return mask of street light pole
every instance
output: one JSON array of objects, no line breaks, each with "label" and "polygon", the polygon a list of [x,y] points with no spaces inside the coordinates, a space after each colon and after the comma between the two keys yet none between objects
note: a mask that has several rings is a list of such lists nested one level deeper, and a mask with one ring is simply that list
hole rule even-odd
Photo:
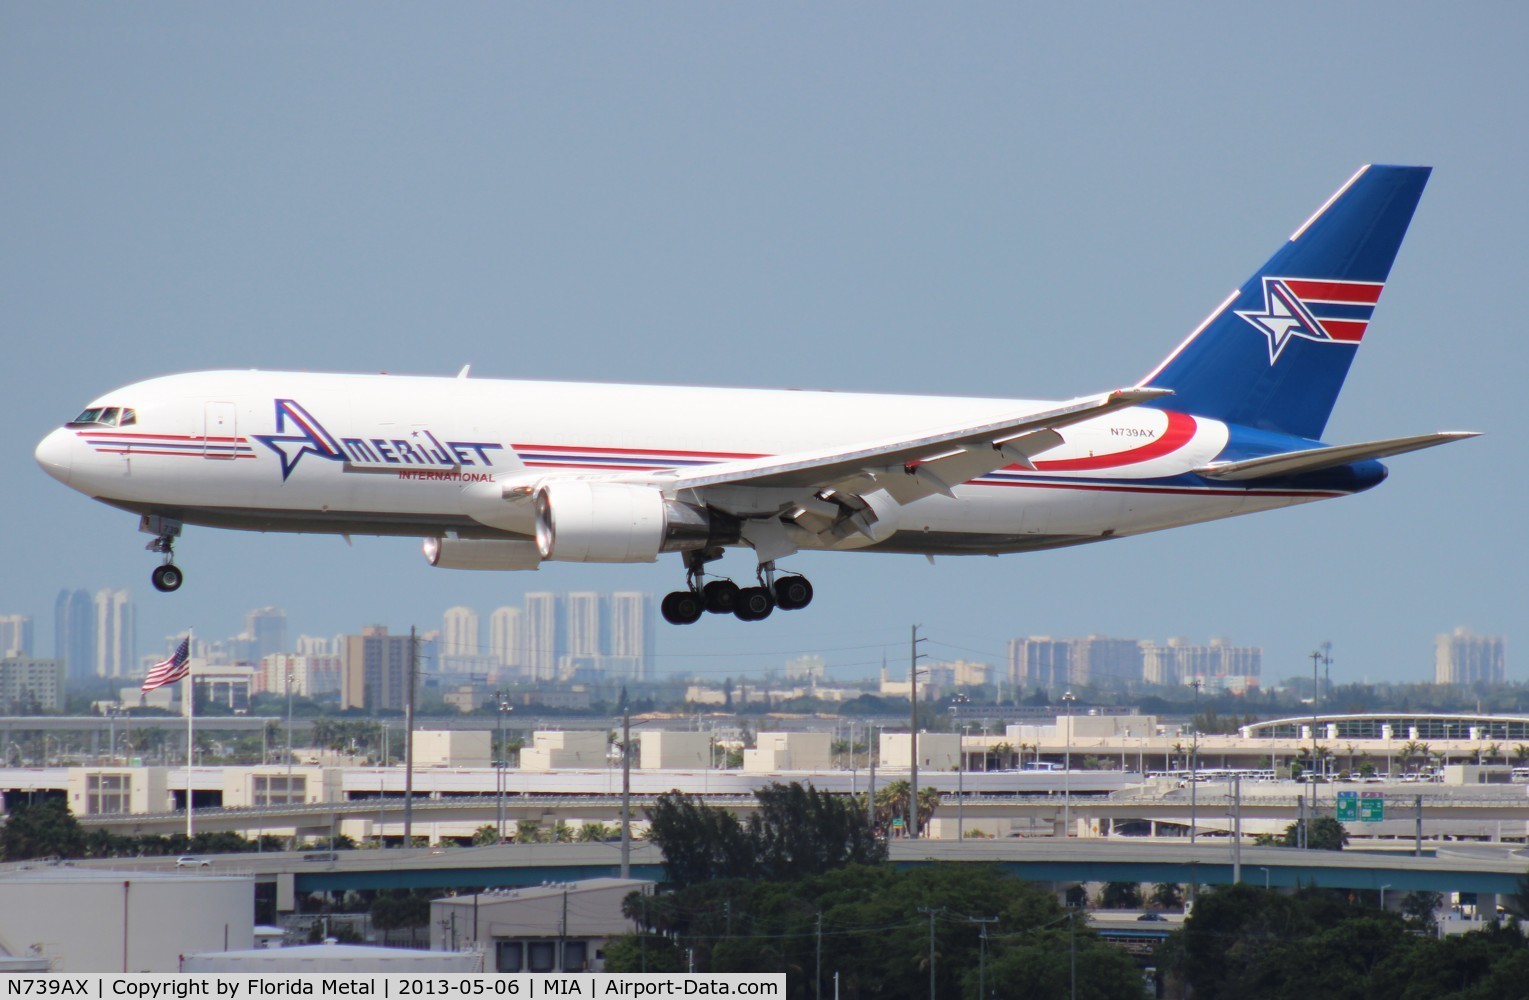
[{"label": "street light pole", "polygon": [[294,675],[290,672],[286,674],[287,714],[286,741],[287,772],[286,801],[291,803],[292,783],[292,766],[293,692]]},{"label": "street light pole", "polygon": [[1191,682],[1194,689],[1194,713],[1191,720],[1192,736],[1190,779],[1191,816],[1190,837],[1192,847],[1197,843],[1197,796],[1198,774],[1198,715],[1199,695],[1202,682],[1201,678],[1197,677]]},{"label": "street light pole", "polygon": [[1066,708],[1067,726],[1064,756],[1064,836],[1068,837],[1072,835],[1070,811],[1070,757],[1072,737],[1072,720],[1073,704],[1075,697],[1072,691],[1068,690],[1064,693],[1063,698]]},{"label": "street light pole", "polygon": [[964,764],[965,754],[964,741],[969,727],[963,724],[958,747],[958,797],[957,801],[958,815],[958,842],[964,842]]},{"label": "street light pole", "polygon": [[918,625],[913,625],[911,631],[910,656],[910,756],[909,839],[917,839],[919,835],[918,766],[917,664],[922,655],[918,651],[919,642],[925,641],[918,637]]},{"label": "street light pole", "polygon": [[504,839],[504,758],[503,719],[505,704],[503,690],[495,690],[496,744],[494,761],[496,782],[496,842],[502,843]]}]

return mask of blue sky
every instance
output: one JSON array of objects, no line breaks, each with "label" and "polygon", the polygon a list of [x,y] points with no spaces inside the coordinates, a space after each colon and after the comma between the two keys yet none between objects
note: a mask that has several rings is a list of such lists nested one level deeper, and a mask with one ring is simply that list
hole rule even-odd
[{"label": "blue sky", "polygon": [[668,668],[742,672],[816,650],[848,673],[905,656],[908,624],[922,623],[938,656],[1000,658],[1016,634],[1224,637],[1265,647],[1267,676],[1301,673],[1315,644],[1332,641],[1335,679],[1430,679],[1433,635],[1461,625],[1508,636],[1510,673],[1523,647],[1525,447],[1515,404],[1526,358],[1518,295],[1526,262],[1524,9],[1518,5],[1022,5],[404,4],[124,5],[61,3],[0,6],[0,318],[7,368],[0,505],[10,529],[0,611],[34,614],[45,652],[60,587],[130,587],[147,653],[170,631],[232,634],[250,607],[286,607],[293,632],[332,634],[373,622],[430,628],[456,603],[488,611],[533,589],[672,589],[679,566],[551,567],[533,576],[453,573],[427,568],[414,541],[189,531],[178,547],[187,587],[159,596],[133,518],[65,490],[33,465],[34,443],[106,388],[174,370],[253,367],[484,375],[1063,398],[1129,383],[1147,371],[1363,162],[1431,163],[1436,169],[1326,436],[1348,442],[1449,428],[1486,431],[1486,438],[1391,461],[1391,481],[1363,496],[1074,550],[990,559],[807,555],[793,561],[818,587],[813,608],[754,625],[719,619],[660,634],[659,652]]}]

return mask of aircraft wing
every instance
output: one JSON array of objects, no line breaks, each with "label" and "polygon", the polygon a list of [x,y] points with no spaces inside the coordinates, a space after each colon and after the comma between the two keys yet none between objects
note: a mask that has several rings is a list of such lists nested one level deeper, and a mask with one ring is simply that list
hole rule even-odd
[{"label": "aircraft wing", "polygon": [[1216,463],[1194,470],[1200,476],[1214,480],[1241,481],[1313,472],[1361,461],[1384,458],[1478,436],[1478,432],[1438,432],[1430,434],[1348,445],[1320,447],[1312,449],[1278,454],[1243,461]]},{"label": "aircraft wing", "polygon": [[717,463],[698,468],[646,474],[642,480],[672,490],[736,487],[776,490],[848,490],[867,487],[887,489],[901,504],[935,493],[950,495],[954,486],[1009,465],[1029,466],[1031,457],[1063,443],[1057,429],[1170,394],[1166,389],[1130,388],[1070,401],[1052,409],[1017,413],[979,424],[966,424],[932,430],[916,437],[903,437],[817,451]]}]

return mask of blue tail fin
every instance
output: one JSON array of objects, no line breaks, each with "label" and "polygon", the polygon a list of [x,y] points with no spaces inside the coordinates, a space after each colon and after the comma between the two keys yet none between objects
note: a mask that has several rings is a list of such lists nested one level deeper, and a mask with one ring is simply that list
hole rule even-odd
[{"label": "blue tail fin", "polygon": [[1432,168],[1371,165],[1359,170],[1291,239],[1141,384],[1175,391],[1156,405],[1233,423],[1316,439],[1320,438]]}]

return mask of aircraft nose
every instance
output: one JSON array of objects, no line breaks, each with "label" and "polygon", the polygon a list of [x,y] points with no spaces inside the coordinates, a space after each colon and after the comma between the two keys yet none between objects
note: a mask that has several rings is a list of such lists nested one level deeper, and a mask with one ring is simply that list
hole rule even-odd
[{"label": "aircraft nose", "polygon": [[78,438],[64,427],[53,431],[40,442],[35,451],[35,458],[44,471],[51,476],[68,485],[72,472],[73,451]]}]

